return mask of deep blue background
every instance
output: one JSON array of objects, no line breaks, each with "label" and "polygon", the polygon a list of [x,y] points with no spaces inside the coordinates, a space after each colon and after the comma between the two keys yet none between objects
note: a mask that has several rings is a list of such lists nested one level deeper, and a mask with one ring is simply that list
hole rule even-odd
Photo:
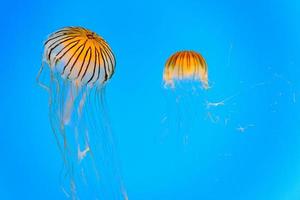
[{"label": "deep blue background", "polygon": [[[235,0],[223,1],[202,1],[198,0],[172,1],[151,0],[145,1],[26,1],[2,1],[0,10],[1,40],[0,56],[1,60],[0,107],[0,199],[6,200],[17,199],[33,200],[44,199],[65,199],[59,187],[59,174],[62,164],[48,120],[47,93],[36,85],[35,78],[42,59],[43,43],[48,34],[64,26],[77,25],[86,27],[98,33],[106,39],[115,53],[117,60],[116,72],[107,88],[107,100],[110,117],[115,135],[125,183],[131,200],[191,200],[198,199],[213,200],[217,199],[244,200],[300,200],[300,81],[299,77],[300,73],[300,4],[298,0],[277,1],[266,1],[255,0],[248,2]],[[190,105],[191,109],[205,110],[205,101],[218,101],[234,94],[239,94],[223,106],[212,111],[214,115],[226,117],[230,111],[230,119],[227,125],[212,122],[203,114],[196,120],[197,128],[188,133],[189,144],[181,143],[182,137],[175,131],[163,136],[166,125],[162,123],[164,117],[175,112],[166,112],[166,107],[173,102],[162,86],[162,72],[165,61],[173,52],[183,49],[193,49],[202,53],[208,62],[210,83],[214,86],[199,99],[199,104]],[[184,117],[188,120],[193,114],[185,112]],[[239,126],[246,127],[244,132],[237,131]]]}]

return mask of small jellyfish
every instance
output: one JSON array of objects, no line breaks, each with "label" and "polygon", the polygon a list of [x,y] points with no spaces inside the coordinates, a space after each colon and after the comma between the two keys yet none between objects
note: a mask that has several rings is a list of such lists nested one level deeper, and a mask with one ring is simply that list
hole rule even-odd
[{"label": "small jellyfish", "polygon": [[[118,166],[114,152],[114,144],[105,106],[105,86],[114,74],[116,62],[115,57],[108,43],[101,37],[95,33],[82,27],[65,27],[55,32],[48,37],[44,44],[44,52],[42,64],[37,77],[38,83],[49,92],[49,113],[50,123],[59,148],[63,158],[65,169],[62,178],[62,187],[65,192],[74,199],[126,199],[124,187],[120,178]],[[41,80],[41,75],[47,69],[48,72],[46,77],[49,83]],[[43,66],[48,66],[45,70]]]},{"label": "small jellyfish", "polygon": [[165,65],[163,73],[163,82],[167,93],[166,98],[171,96],[171,100],[167,100],[166,106],[167,112],[167,119],[165,123],[166,129],[169,132],[176,132],[182,136],[184,144],[188,144],[186,138],[190,138],[188,134],[196,128],[194,127],[199,124],[197,120],[200,120],[202,115],[201,102],[204,93],[198,89],[202,86],[205,90],[209,88],[208,81],[208,71],[206,62],[202,55],[194,51],[178,51],[169,57]]},{"label": "small jellyfish", "polygon": [[175,86],[174,80],[175,81],[188,80],[200,81],[201,82],[204,89],[208,89],[208,74],[207,65],[205,60],[202,55],[194,51],[179,51],[172,55],[167,61],[165,65],[163,76],[163,79],[166,86],[176,87]]}]

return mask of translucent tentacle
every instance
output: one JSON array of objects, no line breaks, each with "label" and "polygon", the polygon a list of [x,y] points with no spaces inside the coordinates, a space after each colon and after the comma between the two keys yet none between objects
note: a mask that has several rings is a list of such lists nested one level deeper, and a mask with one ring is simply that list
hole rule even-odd
[{"label": "translucent tentacle", "polygon": [[49,92],[50,90],[50,88],[46,85],[40,81],[40,77],[42,73],[44,66],[44,61],[42,61],[42,63],[37,75],[36,80],[39,86],[43,88]]}]

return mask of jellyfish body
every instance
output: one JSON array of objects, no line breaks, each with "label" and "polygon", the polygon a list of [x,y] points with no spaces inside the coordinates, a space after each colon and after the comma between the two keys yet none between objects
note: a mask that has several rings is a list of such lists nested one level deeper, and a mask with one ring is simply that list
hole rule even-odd
[{"label": "jellyfish body", "polygon": [[[49,93],[49,115],[51,126],[64,161],[64,171],[62,179],[62,186],[65,193],[74,199],[126,199],[122,182],[120,178],[117,160],[114,152],[114,148],[111,130],[105,108],[105,86],[114,73],[116,63],[114,55],[110,47],[106,41],[95,33],[82,27],[66,27],[55,32],[49,36],[44,45],[44,52],[42,65],[37,78],[41,86],[47,89]],[[44,69],[44,65],[48,65],[49,77],[50,81],[48,85],[40,82],[40,76]]]},{"label": "jellyfish body", "polygon": [[194,51],[178,51],[170,57],[167,61],[165,65],[163,76],[163,80],[164,80],[166,86],[170,85],[170,86],[174,87],[174,82],[177,81],[186,80],[190,80],[201,81],[203,88],[207,89],[208,87],[208,75],[207,65],[202,55]]},{"label": "jellyfish body", "polygon": [[115,64],[115,57],[106,41],[95,33],[80,27],[66,27],[50,35],[45,44],[44,58],[53,71],[60,73],[63,79],[67,79],[74,82],[79,86],[88,85],[92,87],[96,84],[105,84],[105,82],[111,78],[114,72]]},{"label": "jellyfish body", "polygon": [[163,73],[163,79],[166,96],[166,112],[164,115],[164,125],[165,127],[163,131],[165,135],[172,132],[172,133],[176,132],[183,144],[187,144],[189,139],[189,134],[194,130],[199,130],[197,126],[200,124],[197,120],[201,119],[204,112],[201,108],[204,92],[198,89],[200,85],[205,89],[209,89],[208,80],[208,71],[206,62],[202,55],[194,51],[178,51],[170,56],[166,61]]}]

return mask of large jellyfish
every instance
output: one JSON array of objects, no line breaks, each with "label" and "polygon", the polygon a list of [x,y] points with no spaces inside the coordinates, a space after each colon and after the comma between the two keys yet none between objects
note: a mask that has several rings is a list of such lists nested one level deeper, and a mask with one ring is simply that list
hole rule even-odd
[{"label": "large jellyfish", "polygon": [[199,115],[201,111],[201,99],[203,99],[203,93],[201,89],[207,90],[209,88],[208,79],[208,71],[206,62],[202,55],[194,51],[178,51],[169,57],[165,65],[163,75],[164,88],[166,89],[166,95],[167,100],[166,107],[166,113],[162,119],[162,123],[167,125],[163,132],[165,136],[170,132],[177,132],[183,140],[184,144],[188,143],[189,137],[189,132],[196,130],[195,125],[200,124],[195,120],[199,120]]},{"label": "large jellyfish", "polygon": [[[117,157],[115,151],[113,137],[105,108],[105,86],[108,82],[114,73],[116,61],[113,53],[109,45],[102,37],[91,31],[81,27],[66,27],[57,31],[50,35],[44,44],[44,51],[42,65],[37,77],[38,83],[49,92],[49,116],[52,129],[64,163],[61,178],[61,185],[64,192],[68,198],[77,199],[127,199],[126,193],[123,185],[119,170]],[[45,71],[49,72],[45,76]],[[46,80],[41,79],[46,76]]]}]

